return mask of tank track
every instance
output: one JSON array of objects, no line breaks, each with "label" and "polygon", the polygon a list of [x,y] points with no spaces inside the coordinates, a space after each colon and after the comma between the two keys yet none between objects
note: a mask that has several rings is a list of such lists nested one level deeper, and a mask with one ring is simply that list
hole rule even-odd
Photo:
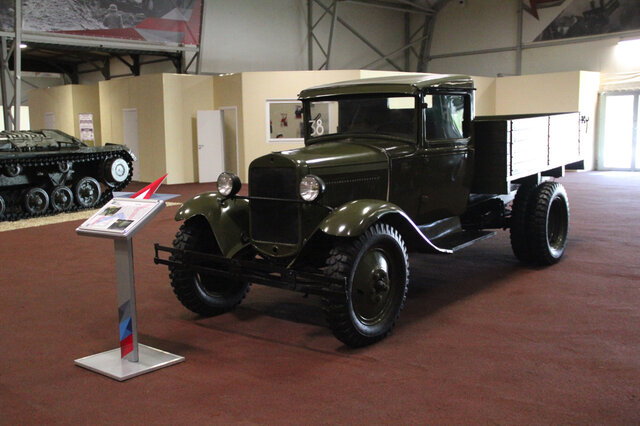
[{"label": "tank track", "polygon": [[[54,166],[61,162],[69,161],[74,165],[92,162],[96,163],[96,171],[99,165],[105,161],[114,158],[124,158],[129,167],[129,173],[124,181],[113,185],[107,184],[99,178],[98,181],[104,189],[100,198],[95,204],[89,207],[83,207],[74,202],[72,207],[63,212],[66,213],[99,208],[112,199],[113,191],[118,191],[126,187],[131,181],[133,170],[133,160],[127,151],[121,150],[91,153],[72,153],[60,155],[50,155],[36,156],[29,158],[10,159],[0,160],[0,171],[5,165],[20,164],[26,170],[32,167],[38,167],[42,168]],[[0,217],[0,221],[14,221],[28,218],[49,216],[61,213],[53,210],[50,205],[42,214],[31,214],[23,209],[17,210],[16,206],[20,205],[24,188],[35,187],[27,185],[22,188],[0,188],[0,194],[4,198],[6,205],[4,214]],[[96,177],[94,173],[85,176]]]}]

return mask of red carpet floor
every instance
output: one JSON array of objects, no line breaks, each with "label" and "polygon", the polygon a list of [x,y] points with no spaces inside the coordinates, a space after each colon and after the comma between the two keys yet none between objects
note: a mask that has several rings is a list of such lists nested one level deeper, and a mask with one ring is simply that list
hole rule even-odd
[{"label": "red carpet floor", "polygon": [[[245,302],[235,312],[206,319],[185,310],[171,293],[166,267],[153,265],[153,242],[170,243],[179,225],[172,220],[177,207],[167,207],[134,240],[139,342],[187,357],[186,362],[120,383],[74,365],[75,359],[118,347],[118,334],[113,242],[75,235],[78,221],[0,233],[0,424],[490,424],[639,424],[640,416],[640,173],[572,173],[563,179],[571,204],[571,231],[564,261],[548,269],[522,267],[511,254],[507,231],[449,257],[411,254],[411,283],[407,305],[391,337],[374,346],[352,351],[338,342],[325,325],[318,299],[254,285]],[[162,193],[181,193],[180,201],[205,187],[197,185],[162,186]]]}]

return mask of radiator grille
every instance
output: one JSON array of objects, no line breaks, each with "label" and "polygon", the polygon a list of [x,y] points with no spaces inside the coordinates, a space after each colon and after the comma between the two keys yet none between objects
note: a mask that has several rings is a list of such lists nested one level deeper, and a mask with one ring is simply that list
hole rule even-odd
[{"label": "radiator grille", "polygon": [[[298,242],[299,236],[299,204],[293,202],[279,201],[252,200],[250,209],[251,219],[251,229],[252,239],[257,241],[294,244]],[[287,199],[293,200],[297,199],[297,188],[296,169],[277,167],[263,168],[257,167],[251,169],[249,175],[249,196],[254,197],[265,197]]]}]

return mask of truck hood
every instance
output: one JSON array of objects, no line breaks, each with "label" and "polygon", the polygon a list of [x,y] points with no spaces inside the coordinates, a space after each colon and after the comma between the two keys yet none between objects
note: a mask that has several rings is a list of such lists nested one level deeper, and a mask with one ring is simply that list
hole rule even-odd
[{"label": "truck hood", "polygon": [[356,165],[388,164],[388,158],[385,147],[377,143],[369,143],[365,140],[343,139],[335,141],[327,142],[306,146],[302,148],[280,152],[280,155],[293,161],[299,164],[302,163],[307,165],[310,170],[332,167],[351,166]]}]

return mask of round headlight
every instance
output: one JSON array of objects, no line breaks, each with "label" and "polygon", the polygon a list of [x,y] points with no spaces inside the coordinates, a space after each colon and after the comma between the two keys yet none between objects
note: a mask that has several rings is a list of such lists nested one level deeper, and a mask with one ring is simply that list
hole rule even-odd
[{"label": "round headlight", "polygon": [[299,188],[300,195],[303,200],[308,202],[316,200],[320,194],[324,191],[325,187],[323,181],[319,177],[312,175],[307,175],[302,179],[300,183]]},{"label": "round headlight", "polygon": [[222,196],[228,197],[236,194],[240,190],[241,186],[241,182],[238,176],[232,173],[224,172],[219,175],[217,182],[218,191]]}]

